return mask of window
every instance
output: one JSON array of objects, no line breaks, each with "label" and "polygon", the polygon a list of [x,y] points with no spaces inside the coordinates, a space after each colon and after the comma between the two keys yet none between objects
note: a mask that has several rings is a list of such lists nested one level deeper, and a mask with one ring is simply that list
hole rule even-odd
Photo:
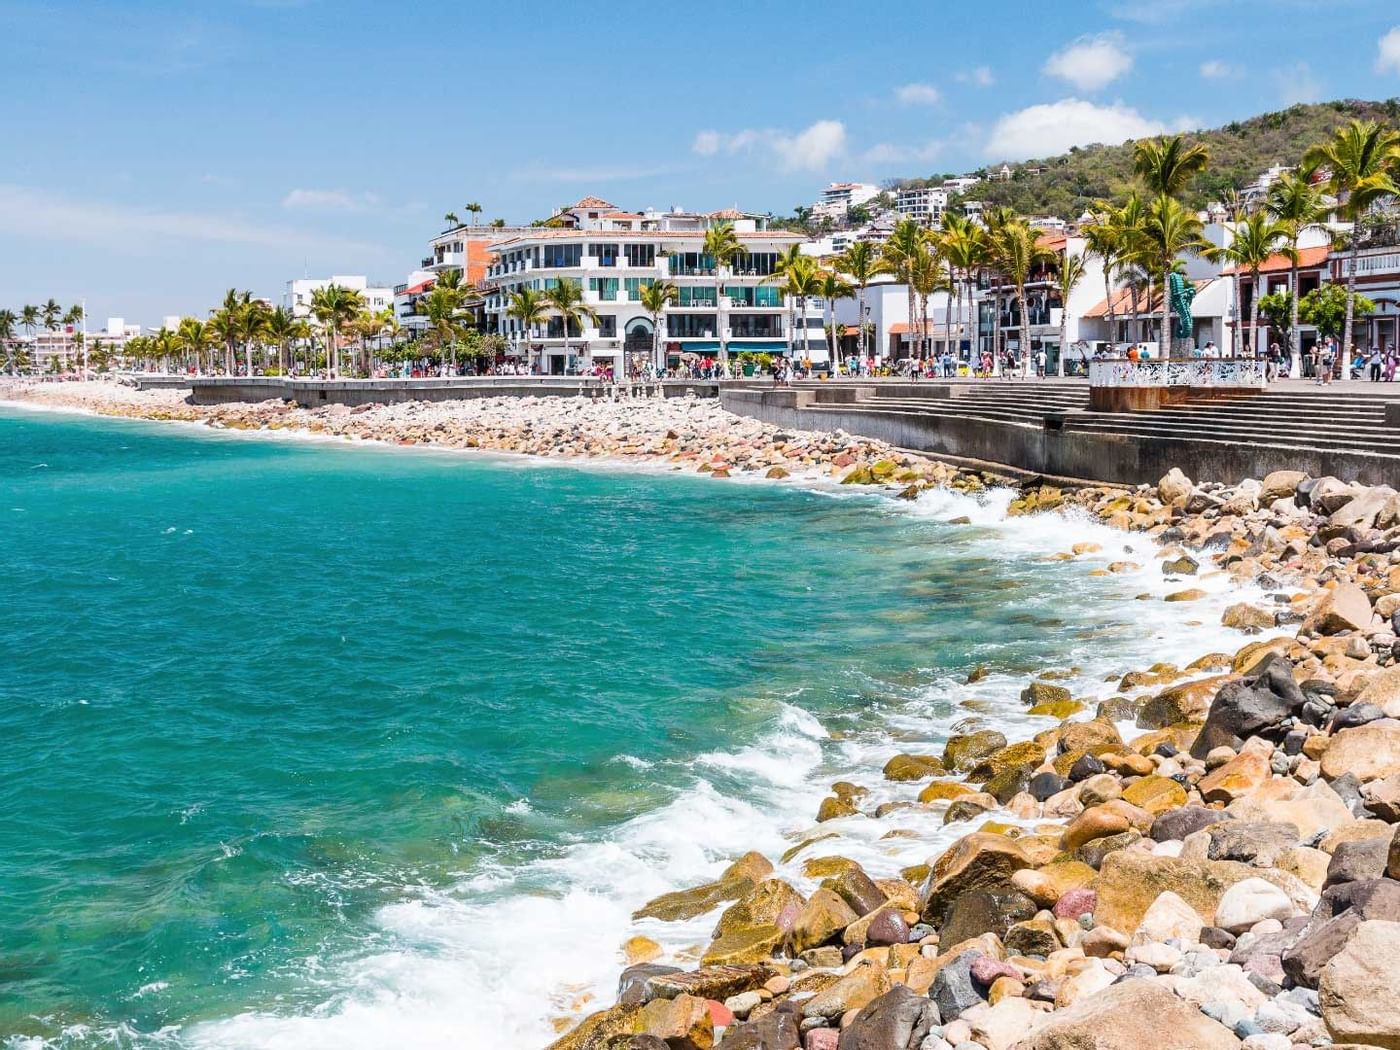
[{"label": "window", "polygon": [[600,266],[613,267],[617,265],[618,247],[617,243],[597,243],[588,245],[588,254],[597,259]]},{"label": "window", "polygon": [[550,268],[579,267],[582,262],[582,244],[548,244],[542,247],[542,266]]},{"label": "window", "polygon": [[717,329],[714,314],[672,314],[667,321],[668,335],[677,338],[715,338]]},{"label": "window", "polygon": [[633,278],[629,277],[624,279],[625,294],[628,301],[636,302],[640,300],[640,292],[642,287],[651,285],[655,282],[651,279],[637,278]]},{"label": "window", "polygon": [[694,287],[680,287],[678,291],[676,305],[683,307],[697,306],[712,307],[716,306],[714,288]]},{"label": "window", "polygon": [[731,336],[736,337],[780,338],[782,334],[780,315],[734,315],[729,318]]},{"label": "window", "polygon": [[589,290],[598,293],[601,301],[616,301],[617,297],[618,283],[618,278],[605,278],[589,277]]},{"label": "window", "polygon": [[617,317],[609,315],[599,316],[598,327],[600,337],[605,338],[616,338],[617,332]]},{"label": "window", "polygon": [[655,262],[655,246],[651,244],[626,244],[625,251],[628,265],[633,267],[652,266]]},{"label": "window", "polygon": [[765,252],[767,253],[743,253],[736,257],[732,265],[734,274],[764,276],[771,275],[777,260],[777,253]]}]

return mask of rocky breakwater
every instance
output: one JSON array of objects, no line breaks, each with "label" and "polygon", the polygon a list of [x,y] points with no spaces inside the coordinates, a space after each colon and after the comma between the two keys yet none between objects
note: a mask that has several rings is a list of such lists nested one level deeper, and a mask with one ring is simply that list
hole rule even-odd
[{"label": "rocky breakwater", "polygon": [[[1400,500],[1393,491],[1283,473],[1231,487],[1198,486],[1174,471],[1154,489],[1067,493],[1037,485],[1012,504],[1018,514],[1073,504],[1167,544],[1161,570],[1174,578],[1223,571],[1253,583],[1266,600],[1225,610],[1220,649],[1183,668],[1162,664],[1129,672],[1092,709],[1061,684],[1069,675],[1051,671],[1024,683],[1021,700],[1047,723],[1031,740],[1011,741],[993,728],[951,737],[940,754],[898,754],[883,768],[880,803],[855,779],[837,783],[796,846],[776,862],[755,852],[734,860],[714,882],[654,899],[636,912],[638,921],[670,923],[713,915],[712,939],[686,963],[640,935],[627,943],[616,1005],[593,1014],[553,1044],[553,1050],[1011,1050],[1135,1050],[1142,1047],[1268,1050],[1321,1046],[1400,1048],[1400,681],[1395,627],[1400,619]],[[877,878],[841,855],[800,859],[811,843],[841,841],[831,828],[862,823],[861,842],[880,838],[878,823],[913,806],[970,829],[949,847],[892,878]],[[1169,594],[1190,609],[1191,587]]]}]

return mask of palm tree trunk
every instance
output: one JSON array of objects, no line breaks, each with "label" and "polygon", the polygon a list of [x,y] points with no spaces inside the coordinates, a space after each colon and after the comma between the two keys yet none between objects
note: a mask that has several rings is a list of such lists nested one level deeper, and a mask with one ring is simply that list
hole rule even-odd
[{"label": "palm tree trunk", "polygon": [[1251,352],[1257,358],[1259,354],[1258,335],[1258,306],[1261,275],[1259,269],[1252,269],[1250,324],[1251,328],[1250,343]]},{"label": "palm tree trunk", "polygon": [[[807,301],[806,296],[799,297],[799,309],[803,322],[803,335],[804,359],[810,358],[810,330],[806,323],[806,307]],[[833,368],[833,376],[835,375],[834,368],[834,358],[831,363]]]},{"label": "palm tree trunk", "polygon": [[1021,346],[1021,368],[1023,378],[1027,374],[1027,370],[1031,348],[1030,327],[1027,301],[1024,284],[1017,288],[1020,317],[1019,334]]},{"label": "palm tree trunk", "polygon": [[[1297,362],[1301,370],[1301,342],[1299,328],[1299,313],[1298,309],[1299,289],[1299,279],[1297,259],[1297,239],[1295,236],[1290,245],[1291,251],[1290,286],[1291,300],[1290,333],[1290,373],[1293,369],[1293,363]],[[1344,369],[1343,378],[1348,374]]]},{"label": "palm tree trunk", "polygon": [[1235,307],[1235,315],[1231,333],[1231,358],[1238,358],[1240,354],[1240,339],[1243,319],[1241,315],[1241,287],[1238,267],[1234,267],[1233,277],[1233,292]]},{"label": "palm tree trunk", "polygon": [[1108,327],[1108,337],[1110,356],[1116,348],[1116,318],[1114,310],[1113,293],[1111,279],[1111,268],[1105,260],[1104,273],[1104,283],[1106,296]]},{"label": "palm tree trunk", "polygon": [[909,342],[911,359],[916,356],[916,349],[915,328],[917,316],[915,296],[912,280],[912,273],[905,275],[909,278],[906,282],[907,290],[907,300],[909,323]]},{"label": "palm tree trunk", "polygon": [[727,338],[721,299],[722,291],[722,283],[719,260],[713,260],[715,268],[715,290],[716,330],[719,341],[720,361],[727,374],[728,356]]},{"label": "palm tree trunk", "polygon": [[1171,331],[1171,320],[1172,316],[1170,294],[1170,275],[1171,259],[1166,259],[1164,267],[1162,321],[1161,342],[1165,344],[1166,349],[1163,353],[1159,344],[1159,356],[1165,359],[1171,359],[1173,343]]},{"label": "palm tree trunk", "polygon": [[867,356],[867,343],[865,321],[865,303],[866,285],[862,282],[859,286],[858,297],[858,340],[859,352],[863,361]]},{"label": "palm tree trunk", "polygon": [[1068,308],[1066,303],[1062,303],[1062,312],[1059,336],[1059,349],[1057,367],[1057,374],[1060,378],[1064,378],[1066,373],[1066,361],[1068,350],[1067,344],[1068,322]]}]

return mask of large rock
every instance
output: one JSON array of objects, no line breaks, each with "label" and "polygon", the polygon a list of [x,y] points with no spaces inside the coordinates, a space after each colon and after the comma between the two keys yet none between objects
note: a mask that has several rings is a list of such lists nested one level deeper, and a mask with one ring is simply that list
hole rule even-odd
[{"label": "large rock", "polygon": [[1158,497],[1165,504],[1169,506],[1179,504],[1184,505],[1194,492],[1194,486],[1192,482],[1179,468],[1174,467],[1159,480],[1157,487]]},{"label": "large rock", "polygon": [[1400,721],[1385,719],[1338,732],[1331,740],[1322,756],[1321,768],[1324,778],[1333,779],[1350,772],[1363,782],[1381,779],[1400,772]]},{"label": "large rock", "polygon": [[1007,885],[986,889],[975,889],[959,895],[949,905],[939,929],[941,944],[954,945],[990,932],[1003,938],[1011,926],[1035,915],[1038,907],[1030,897]]},{"label": "large rock", "polygon": [[774,970],[762,965],[725,965],[705,967],[691,971],[675,971],[653,975],[646,980],[647,999],[662,998],[669,999],[684,995],[705,999],[723,1000],[733,995],[759,987],[774,975]]},{"label": "large rock", "polygon": [[789,937],[792,950],[794,954],[825,944],[837,938],[841,931],[860,917],[836,892],[826,888],[819,888],[812,895],[793,921]]},{"label": "large rock", "polygon": [[1369,677],[1353,705],[1371,704],[1379,707],[1386,716],[1400,719],[1400,663],[1379,671]]},{"label": "large rock", "polygon": [[1014,996],[1007,996],[988,1007],[977,1007],[963,1018],[971,1024],[974,1045],[980,1044],[990,1050],[1010,1050],[1032,1032],[1048,1021],[1051,1015],[1040,1003]]},{"label": "large rock", "polygon": [[545,1050],[608,1050],[622,1038],[637,1031],[636,1024],[642,1006],[619,1004],[607,1010],[596,1012],[587,1016],[574,1028],[547,1046]]},{"label": "large rock", "polygon": [[1216,907],[1228,888],[1245,879],[1261,877],[1290,893],[1307,890],[1295,877],[1273,870],[1254,868],[1241,863],[1153,856],[1136,850],[1120,850],[1105,856],[1094,887],[1098,897],[1094,921],[1122,931],[1135,931],[1150,906],[1162,892],[1171,891],[1193,908],[1206,925],[1214,925]]},{"label": "large rock", "polygon": [[1340,951],[1324,968],[1319,987],[1319,996],[1323,1019],[1335,1043],[1356,1043],[1393,1050],[1400,1050],[1400,997],[1397,993],[1397,983],[1400,979],[1400,923],[1374,920],[1360,923]]},{"label": "large rock", "polygon": [[682,995],[670,1000],[660,999],[654,1000],[643,1006],[636,1020],[638,1033],[652,1035],[664,1040],[671,1050],[711,1050],[714,1044],[714,1024],[705,1000],[694,996]]},{"label": "large rock", "polygon": [[1229,887],[1222,895],[1216,906],[1214,925],[1237,935],[1267,919],[1276,919],[1281,922],[1293,916],[1295,907],[1288,894],[1273,884],[1257,877],[1251,877],[1240,881]]},{"label": "large rock", "polygon": [[1186,682],[1167,688],[1149,700],[1138,713],[1136,726],[1146,729],[1160,729],[1186,722],[1200,722],[1205,720],[1212,700],[1221,686],[1231,678],[1227,675],[1220,675]]},{"label": "large rock", "polygon": [[747,877],[740,876],[721,879],[692,888],[664,894],[647,902],[633,914],[633,919],[654,918],[666,921],[675,921],[693,918],[710,911],[726,902],[740,899],[754,887],[754,881]]},{"label": "large rock", "polygon": [[1222,822],[1211,829],[1207,855],[1209,860],[1222,860],[1237,861],[1261,867],[1273,867],[1283,853],[1297,845],[1300,839],[1299,829],[1294,824],[1283,822],[1234,820]]},{"label": "large rock", "polygon": [[999,732],[988,729],[951,737],[946,743],[942,760],[946,768],[955,772],[967,772],[983,758],[1007,746],[1007,738]]},{"label": "large rock", "polygon": [[1371,604],[1365,592],[1358,585],[1348,582],[1339,582],[1335,589],[1321,598],[1304,622],[1302,630],[1321,635],[1335,635],[1345,631],[1360,631],[1370,627],[1372,616]]},{"label": "large rock", "polygon": [[795,1006],[789,1003],[782,1003],[777,1008],[761,1017],[727,1028],[719,1046],[719,1050],[798,1050],[801,1046],[800,1017]]},{"label": "large rock", "polygon": [[1387,486],[1377,486],[1364,489],[1352,499],[1341,506],[1329,516],[1329,524],[1341,527],[1355,527],[1368,529],[1374,526],[1378,515],[1395,494],[1395,491]]},{"label": "large rock", "polygon": [[1263,784],[1269,781],[1272,775],[1269,758],[1259,750],[1245,750],[1210,773],[1198,782],[1197,788],[1202,798],[1207,802],[1229,803],[1252,794]]},{"label": "large rock", "polygon": [[937,1006],[929,999],[919,995],[904,985],[897,985],[883,995],[869,1002],[841,1032],[837,1050],[917,1050],[930,1028],[940,1022]]},{"label": "large rock", "polygon": [[1122,739],[1116,727],[1107,720],[1095,718],[1084,722],[1073,722],[1065,725],[1060,732],[1057,746],[1060,753],[1083,752],[1099,755],[1112,751],[1120,751],[1123,745]]},{"label": "large rock", "polygon": [[1205,723],[1191,748],[1192,757],[1203,759],[1214,747],[1227,746],[1238,750],[1249,736],[1275,734],[1283,721],[1302,708],[1306,698],[1293,678],[1290,663],[1277,653],[1269,652],[1241,679],[1223,684],[1216,694]]},{"label": "large rock", "polygon": [[1155,816],[1184,806],[1187,800],[1186,790],[1172,778],[1151,774],[1136,780],[1125,788],[1122,796],[1124,800]]},{"label": "large rock", "polygon": [[857,966],[804,1004],[802,1010],[804,1017],[838,1018],[848,1010],[859,1009],[890,990],[891,984],[885,968],[877,963],[868,962]]},{"label": "large rock", "polygon": [[800,893],[782,879],[765,879],[741,899],[727,908],[720,916],[713,935],[719,937],[750,927],[772,925],[785,931],[790,930],[806,902]]},{"label": "large rock", "polygon": [[1132,932],[1135,943],[1161,943],[1175,938],[1183,943],[1194,943],[1199,941],[1203,925],[1200,915],[1174,892],[1167,891],[1160,894],[1149,907],[1137,927]]},{"label": "large rock", "polygon": [[856,866],[823,881],[822,886],[834,892],[845,901],[858,916],[868,915],[887,902],[887,896],[860,867]]},{"label": "large rock", "polygon": [[1400,921],[1400,884],[1388,879],[1374,879],[1338,886],[1326,891],[1310,922],[1292,946],[1283,953],[1282,964],[1285,974],[1296,984],[1316,989],[1326,965],[1341,951],[1357,927],[1365,920]]},{"label": "large rock", "polygon": [[773,957],[785,943],[787,932],[774,924],[747,926],[717,937],[708,947],[701,958],[702,966],[758,963]]},{"label": "large rock", "polygon": [[1299,485],[1307,476],[1304,472],[1293,470],[1279,470],[1270,473],[1263,479],[1258,498],[1261,505],[1267,507],[1277,500],[1292,498]]},{"label": "large rock", "polygon": [[928,993],[930,999],[936,1004],[942,1022],[946,1023],[957,1019],[964,1012],[982,1003],[982,998],[975,986],[971,971],[971,964],[979,953],[974,951],[967,951],[946,962],[935,976]]},{"label": "large rock", "polygon": [[999,835],[987,833],[972,833],[952,845],[933,865],[921,893],[920,912],[926,921],[941,924],[947,909],[954,899],[974,889],[991,889],[1008,883],[1014,872],[1033,865],[1025,852],[1015,841]]},{"label": "large rock", "polygon": [[1174,1050],[1236,1050],[1241,1044],[1232,1032],[1154,981],[1131,977],[1089,997],[1082,998],[1069,1008],[1051,1016],[1047,1023],[1016,1046],[1018,1050],[1139,1050],[1151,1046],[1169,1046]]},{"label": "large rock", "polygon": [[893,757],[887,762],[883,769],[885,779],[898,782],[916,781],[947,774],[944,765],[937,756],[901,754]]},{"label": "large rock", "polygon": [[1033,770],[1045,760],[1046,755],[1045,748],[1033,741],[1022,741],[1005,747],[982,758],[968,771],[968,779],[975,781],[987,781],[1009,770]]}]

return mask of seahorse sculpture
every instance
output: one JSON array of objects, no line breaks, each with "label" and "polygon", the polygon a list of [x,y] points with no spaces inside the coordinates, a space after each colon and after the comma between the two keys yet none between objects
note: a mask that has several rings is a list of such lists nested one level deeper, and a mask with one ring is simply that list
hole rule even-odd
[{"label": "seahorse sculpture", "polygon": [[1169,276],[1170,299],[1174,322],[1173,333],[1176,338],[1183,339],[1192,337],[1194,329],[1191,307],[1196,291],[1194,284],[1178,273],[1172,272]]}]

